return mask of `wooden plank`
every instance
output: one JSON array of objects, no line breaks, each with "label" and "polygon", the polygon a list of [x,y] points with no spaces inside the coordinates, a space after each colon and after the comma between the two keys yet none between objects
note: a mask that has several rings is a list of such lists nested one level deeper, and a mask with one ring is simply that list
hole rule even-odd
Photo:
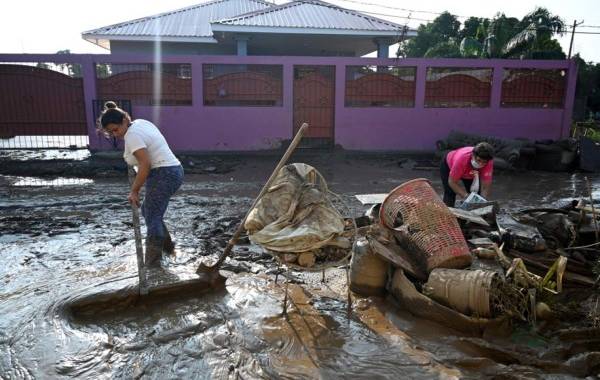
[{"label": "wooden plank", "polygon": [[460,219],[477,224],[485,226],[489,226],[489,223],[486,221],[481,217],[469,211],[455,208],[449,207],[450,211],[454,214],[454,216]]},{"label": "wooden plank", "polygon": [[492,246],[494,243],[491,239],[487,238],[475,238],[468,240],[468,242],[476,246]]},{"label": "wooden plank", "polygon": [[403,254],[408,255],[401,247],[393,245],[393,248],[387,247],[376,239],[371,237],[367,237],[373,251],[385,260],[389,262],[396,267],[402,268],[405,272],[418,279],[423,281],[427,279],[427,274],[402,255]]},{"label": "wooden plank", "polygon": [[375,204],[382,203],[387,195],[389,194],[386,193],[379,193],[375,194],[361,194],[355,195],[356,199],[357,199],[364,205],[371,204]]}]

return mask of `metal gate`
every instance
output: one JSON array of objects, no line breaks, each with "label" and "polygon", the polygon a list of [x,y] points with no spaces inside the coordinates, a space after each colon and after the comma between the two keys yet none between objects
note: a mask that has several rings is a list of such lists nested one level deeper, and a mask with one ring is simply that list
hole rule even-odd
[{"label": "metal gate", "polygon": [[304,121],[310,125],[300,145],[306,147],[332,147],[334,144],[334,123],[335,101],[335,66],[294,66],[294,102],[294,113],[293,117],[294,135]]},{"label": "metal gate", "polygon": [[0,149],[36,149],[87,148],[88,142],[88,136],[82,78],[74,78],[56,71],[39,67],[15,64],[1,64],[0,72]]}]

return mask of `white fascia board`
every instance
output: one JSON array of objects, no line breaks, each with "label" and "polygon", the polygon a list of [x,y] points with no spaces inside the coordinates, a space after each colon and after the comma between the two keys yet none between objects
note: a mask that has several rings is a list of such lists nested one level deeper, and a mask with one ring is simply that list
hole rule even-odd
[{"label": "white fascia board", "polygon": [[163,36],[133,36],[97,34],[83,34],[82,37],[87,40],[91,42],[94,40],[108,40],[131,41],[148,41],[155,42],[153,41],[170,42],[184,42],[207,43],[218,43],[218,41],[212,37],[191,37]]},{"label": "white fascia board", "polygon": [[98,46],[107,50],[110,50],[109,43],[109,41],[105,39],[90,37],[83,35],[82,38],[87,41]]},{"label": "white fascia board", "polygon": [[[226,32],[259,33],[295,34],[317,34],[340,35],[374,36],[397,37],[401,30],[395,31],[360,30],[337,29],[323,28],[304,28],[282,27],[271,27],[249,26],[226,25],[222,24],[211,24],[211,29],[215,32],[219,31]],[[416,35],[416,32],[411,30],[407,32],[407,36],[411,37]]]}]

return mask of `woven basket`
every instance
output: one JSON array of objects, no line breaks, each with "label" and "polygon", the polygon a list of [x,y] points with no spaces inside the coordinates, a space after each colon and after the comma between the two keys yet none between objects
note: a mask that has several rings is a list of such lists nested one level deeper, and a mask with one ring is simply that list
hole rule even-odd
[{"label": "woven basket", "polygon": [[468,247],[456,218],[442,201],[426,179],[421,178],[409,181],[399,186],[387,195],[380,209],[380,223],[387,228],[395,229],[401,226],[407,227],[411,250],[416,250],[421,259],[425,259],[428,272],[436,268],[463,268],[469,266],[471,262],[471,256]]}]

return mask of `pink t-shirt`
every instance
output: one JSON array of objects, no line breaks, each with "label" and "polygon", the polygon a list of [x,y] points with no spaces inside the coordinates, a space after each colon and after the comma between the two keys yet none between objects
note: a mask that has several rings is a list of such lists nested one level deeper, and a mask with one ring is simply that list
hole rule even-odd
[{"label": "pink t-shirt", "polygon": [[487,164],[483,168],[475,169],[472,167],[471,162],[473,147],[464,147],[452,151],[447,154],[447,163],[450,169],[449,177],[456,181],[462,179],[473,179],[475,171],[479,170],[479,175],[480,181],[488,183],[492,181],[493,165],[493,160],[489,160]]}]

